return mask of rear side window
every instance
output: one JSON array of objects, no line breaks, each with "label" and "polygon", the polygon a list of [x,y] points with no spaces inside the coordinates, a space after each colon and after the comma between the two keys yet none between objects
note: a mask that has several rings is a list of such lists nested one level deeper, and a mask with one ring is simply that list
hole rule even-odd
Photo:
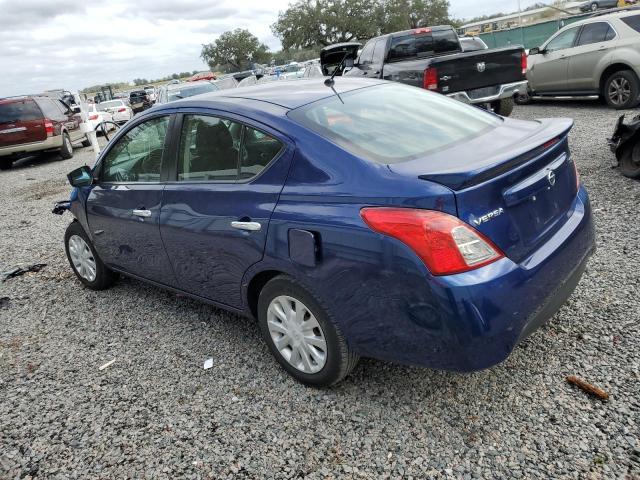
[{"label": "rear side window", "polygon": [[265,133],[255,129],[245,126],[240,151],[241,156],[240,179],[246,180],[259,174],[278,154],[281,150],[283,146],[279,141]]},{"label": "rear side window", "polygon": [[180,152],[178,160],[178,181],[235,181],[238,176],[239,146],[241,138],[241,125],[231,121],[212,116],[196,115],[185,115],[181,133]]},{"label": "rear side window", "polygon": [[433,37],[433,47],[436,54],[459,51],[460,47],[459,40],[454,30],[447,29],[443,30],[433,31],[432,35]]},{"label": "rear side window", "polygon": [[47,98],[42,98],[37,101],[45,117],[51,119],[59,119],[64,116],[61,111],[58,107],[55,102]]},{"label": "rear side window", "polygon": [[343,104],[336,95],[293,110],[287,114],[290,118],[361,158],[383,164],[390,164],[410,160],[473,138],[494,128],[502,122],[501,118],[466,104],[424,90],[395,83],[390,83],[341,94]]},{"label": "rear side window", "polygon": [[5,123],[10,123],[22,121],[29,121],[43,118],[43,115],[40,109],[33,99],[22,99],[0,104],[0,124]]},{"label": "rear side window", "polygon": [[632,15],[634,16],[629,16],[621,18],[620,20],[635,31],[640,33],[640,15]]},{"label": "rear side window", "polygon": [[596,43],[603,42],[611,39],[616,35],[607,22],[596,22],[594,23],[584,25],[582,29],[578,40],[576,46],[586,45]]}]

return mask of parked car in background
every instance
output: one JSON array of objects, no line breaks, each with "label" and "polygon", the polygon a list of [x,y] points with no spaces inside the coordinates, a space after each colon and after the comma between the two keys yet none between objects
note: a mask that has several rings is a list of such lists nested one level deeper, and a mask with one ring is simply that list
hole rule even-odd
[{"label": "parked car in background", "polygon": [[118,123],[122,123],[129,120],[134,116],[133,111],[129,105],[123,100],[109,100],[111,101],[102,102],[97,105],[98,111],[105,111],[111,114],[114,122]]},{"label": "parked car in background", "polygon": [[480,38],[476,36],[470,37],[461,37],[459,38],[462,49],[465,52],[475,51],[482,50],[486,50],[489,48],[484,41]]},{"label": "parked car in background", "polygon": [[145,86],[144,89],[148,96],[149,100],[152,104],[156,102],[157,98],[157,94],[156,87],[154,86]]},{"label": "parked car in background", "polygon": [[309,78],[320,77],[324,76],[322,69],[319,63],[314,63],[307,65],[304,70],[302,77],[305,78]]},{"label": "parked car in background", "polygon": [[526,55],[521,45],[497,49],[463,52],[462,46],[454,28],[450,26],[434,26],[397,32],[373,38],[366,43],[357,57],[358,43],[348,43],[325,47],[321,52],[321,60],[325,74],[349,52],[349,57],[355,60],[355,65],[344,72],[345,76],[382,79],[404,83],[447,95],[457,100],[490,109],[499,115],[506,116],[511,115],[514,95],[526,92]]},{"label": "parked car in background", "polygon": [[580,11],[585,12],[591,11],[594,12],[599,9],[608,8],[615,8],[618,4],[618,0],[588,0],[579,5]]},{"label": "parked car in background", "polygon": [[[75,217],[63,238],[71,267],[84,286],[97,290],[108,288],[119,272],[257,319],[265,340],[280,365],[298,381],[317,386],[332,385],[347,376],[361,356],[456,371],[474,371],[502,362],[516,345],[554,315],[575,289],[595,245],[590,204],[569,151],[570,119],[518,120],[503,118],[440,95],[394,82],[342,77],[329,89],[322,79],[304,79],[211,93],[161,106],[135,117],[110,141],[92,169],[86,166],[69,173],[70,182],[78,189],[66,205]],[[259,356],[246,361],[262,362]]]},{"label": "parked car in background", "polygon": [[83,146],[89,146],[90,142],[81,129],[81,116],[60,100],[44,96],[26,96],[7,98],[0,98],[0,169],[6,169],[11,168],[14,162],[20,158],[44,152],[59,152],[61,159],[70,159],[73,155],[73,144],[81,141]]},{"label": "parked car in background", "polygon": [[213,92],[219,89],[218,87],[209,81],[197,81],[172,85],[167,85],[161,89],[159,93],[158,104],[163,104],[196,95]]},{"label": "parked car in background", "polygon": [[253,85],[257,84],[257,83],[259,79],[256,75],[251,75],[253,76],[246,77],[239,82],[237,86],[237,88],[239,88]]},{"label": "parked car in background", "polygon": [[[99,109],[96,104],[86,104],[87,116],[87,123],[90,129],[94,131],[98,134],[102,133],[103,129],[97,127],[104,122],[113,122],[113,115],[106,111]],[[115,127],[112,123],[108,123],[103,127],[108,131],[112,131]]]},{"label": "parked car in background", "polygon": [[610,107],[617,109],[626,109],[635,107],[638,103],[640,91],[640,12],[633,10],[597,15],[571,24],[561,29],[538,48],[532,48],[529,52],[529,63],[527,74],[529,85],[528,94],[517,99],[521,103],[526,103],[533,96],[575,96],[598,95],[605,100]]},{"label": "parked car in background", "polygon": [[146,91],[144,90],[135,90],[130,92],[129,97],[129,103],[132,110],[134,114],[141,112],[151,107],[152,104]]},{"label": "parked car in background", "polygon": [[188,79],[187,78],[187,82],[192,82],[206,80],[216,80],[216,76],[213,72],[209,71],[202,71],[204,72],[199,72],[195,74]]}]

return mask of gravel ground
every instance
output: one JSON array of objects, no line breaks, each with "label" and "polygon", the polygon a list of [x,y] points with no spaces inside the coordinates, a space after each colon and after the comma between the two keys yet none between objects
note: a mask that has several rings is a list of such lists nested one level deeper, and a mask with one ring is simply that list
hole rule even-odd
[{"label": "gravel ground", "polygon": [[[77,150],[73,160],[22,161],[12,171],[0,172],[0,271],[19,263],[48,263],[44,270],[0,283],[0,296],[10,297],[0,308],[0,478],[149,478],[166,477],[207,478],[640,478],[640,314],[638,258],[640,183],[626,179],[611,167],[612,157],[604,141],[618,114],[594,103],[549,102],[515,109],[518,118],[573,117],[576,122],[570,141],[583,181],[591,195],[598,228],[598,249],[573,297],[548,324],[517,348],[505,363],[486,371],[464,375],[401,366],[365,359],[344,382],[332,390],[314,390],[293,382],[277,365],[262,342],[254,322],[125,278],[107,292],[84,290],[72,275],[63,251],[62,234],[71,217],[50,215],[52,202],[67,197],[64,173],[92,159],[88,149]],[[611,393],[610,401],[604,403],[565,383],[566,375],[575,374]],[[203,360],[214,357],[213,369],[203,370]],[[99,367],[114,358],[115,362],[101,372]]]}]

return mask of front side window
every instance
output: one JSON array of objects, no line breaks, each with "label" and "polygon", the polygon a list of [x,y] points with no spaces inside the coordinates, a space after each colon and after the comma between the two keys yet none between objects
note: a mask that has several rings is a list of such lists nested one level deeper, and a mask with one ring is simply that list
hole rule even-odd
[{"label": "front side window", "polygon": [[558,35],[546,45],[545,50],[549,52],[565,49],[573,47],[576,36],[579,29],[578,27],[574,27],[561,33]]},{"label": "front side window", "polygon": [[382,38],[376,42],[374,50],[373,55],[372,63],[376,65],[380,65],[384,62],[384,58],[387,38]]},{"label": "front side window", "polygon": [[290,118],[361,158],[378,163],[391,164],[425,156],[431,152],[445,148],[470,139],[489,131],[503,122],[499,117],[482,110],[425,90],[396,83],[390,83],[341,94],[343,102],[335,95],[288,112]]},{"label": "front side window", "polygon": [[160,177],[164,145],[169,123],[169,117],[164,116],[151,119],[131,129],[122,137],[117,142],[107,153],[102,162],[101,181],[106,182],[160,182]]},{"label": "front side window", "polygon": [[615,34],[607,22],[597,22],[595,23],[587,24],[583,26],[577,45],[578,46],[603,42],[612,39]]}]

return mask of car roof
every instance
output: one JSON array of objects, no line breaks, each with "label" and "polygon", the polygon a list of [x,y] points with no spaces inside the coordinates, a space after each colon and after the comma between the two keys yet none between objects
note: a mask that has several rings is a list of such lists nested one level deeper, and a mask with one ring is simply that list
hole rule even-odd
[{"label": "car roof", "polygon": [[[227,89],[200,95],[183,100],[173,102],[166,104],[168,108],[173,107],[180,107],[183,103],[188,102],[189,106],[193,106],[194,101],[203,102],[227,99],[241,99],[272,104],[288,109],[293,109],[335,95],[334,91],[324,84],[325,78],[310,78],[282,81],[276,81],[249,86],[238,89]],[[343,77],[335,77],[334,89],[339,93],[343,93],[384,83],[380,80]]]},{"label": "car roof", "polygon": [[640,14],[639,7],[629,7],[622,9],[613,9],[608,11],[600,12],[595,13],[586,18],[569,24],[562,28],[582,25],[600,21],[605,21],[609,19],[616,18],[623,18],[629,16],[636,15]]},{"label": "car roof", "polygon": [[199,81],[183,82],[176,84],[167,84],[166,86],[167,90],[182,89],[187,88],[191,86],[195,86],[205,84],[212,84],[210,81],[206,80],[203,80]]}]

